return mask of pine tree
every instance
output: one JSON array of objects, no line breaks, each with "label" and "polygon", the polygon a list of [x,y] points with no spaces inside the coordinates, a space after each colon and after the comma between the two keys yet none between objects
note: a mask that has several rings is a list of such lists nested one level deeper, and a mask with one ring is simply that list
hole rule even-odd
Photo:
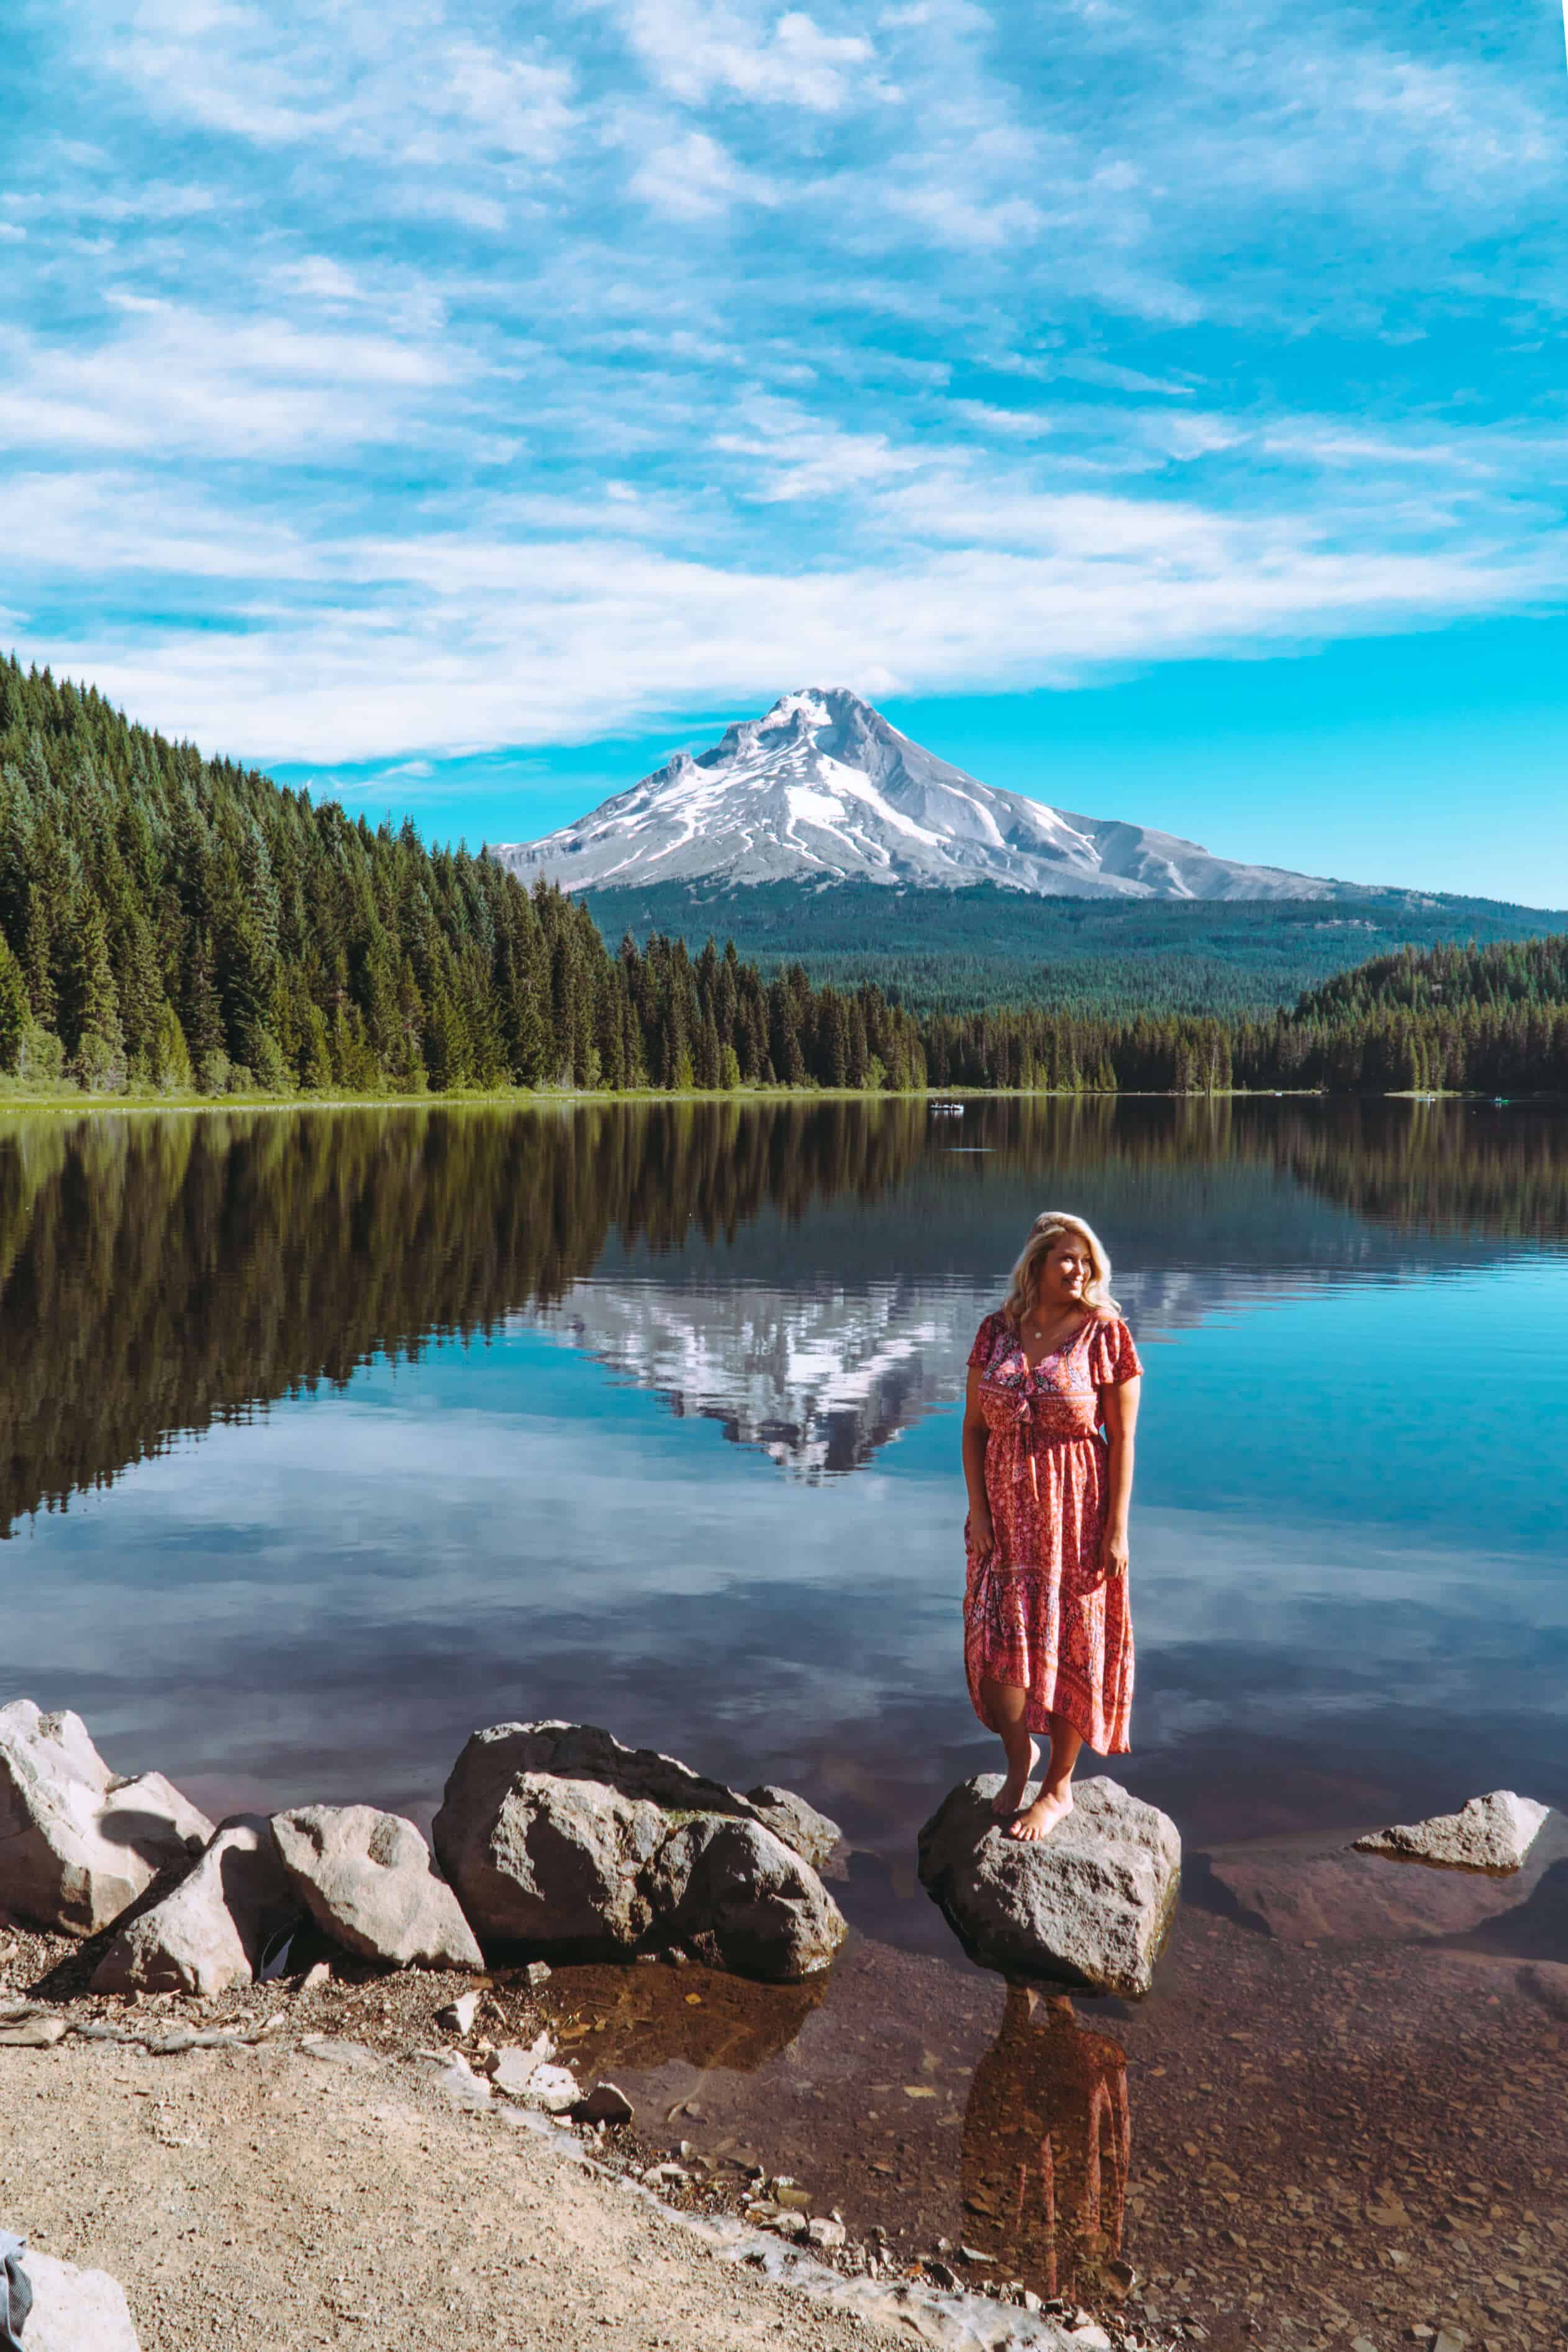
[{"label": "pine tree", "polygon": [[4,938],[0,934],[0,1074],[14,1074],[19,1069],[31,1012],[22,967]]}]

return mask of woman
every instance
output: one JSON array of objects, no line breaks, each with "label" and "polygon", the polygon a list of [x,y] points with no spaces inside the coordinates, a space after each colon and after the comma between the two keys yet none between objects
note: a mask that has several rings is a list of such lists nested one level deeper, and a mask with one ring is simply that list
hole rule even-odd
[{"label": "woman", "polygon": [[[962,1454],[968,1494],[966,1664],[972,1701],[982,1722],[1001,1737],[1008,1770],[993,1806],[1014,1839],[1040,1840],[1072,1809],[1071,1773],[1083,1743],[1104,1754],[1127,1751],[1134,1653],[1126,1596],[1128,1518],[1142,1364],[1110,1293],[1110,1260],[1089,1225],[1064,1213],[1046,1212],[1035,1220],[1000,1310],[984,1319],[970,1353]],[[1050,1738],[1050,1760],[1039,1797],[1019,1811],[1040,1753],[1035,1732]]]}]

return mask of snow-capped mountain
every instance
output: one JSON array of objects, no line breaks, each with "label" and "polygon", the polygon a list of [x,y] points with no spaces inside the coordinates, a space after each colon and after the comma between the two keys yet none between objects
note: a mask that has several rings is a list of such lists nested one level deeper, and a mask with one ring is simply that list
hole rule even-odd
[{"label": "snow-capped mountain", "polygon": [[731,724],[716,745],[695,757],[685,753],[577,822],[532,843],[497,845],[490,854],[527,881],[539,875],[570,889],[639,887],[662,882],[835,882],[857,878],[896,886],[954,888],[988,881],[1031,894],[1204,899],[1340,898],[1364,895],[1355,886],[1214,857],[1197,845],[1135,824],[1070,814],[1032,798],[987,786],[910,740],[854,693],[835,688],[786,694],[760,719]]}]

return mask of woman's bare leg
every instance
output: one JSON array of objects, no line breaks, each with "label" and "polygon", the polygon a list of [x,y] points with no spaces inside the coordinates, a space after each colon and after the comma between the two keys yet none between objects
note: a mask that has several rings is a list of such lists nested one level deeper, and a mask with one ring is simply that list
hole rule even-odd
[{"label": "woman's bare leg", "polygon": [[1050,1717],[1051,1739],[1051,1758],[1040,1795],[1008,1826],[1008,1835],[1028,1843],[1043,1839],[1073,1808],[1071,1775],[1083,1743],[1082,1737],[1064,1716],[1054,1714]]},{"label": "woman's bare leg", "polygon": [[1027,1729],[1025,1719],[1028,1694],[1026,1688],[1005,1685],[988,1677],[982,1679],[981,1689],[1003,1744],[1008,1768],[1005,1782],[991,1802],[993,1812],[1000,1818],[1016,1812],[1022,1802],[1024,1792],[1040,1758],[1039,1747]]}]

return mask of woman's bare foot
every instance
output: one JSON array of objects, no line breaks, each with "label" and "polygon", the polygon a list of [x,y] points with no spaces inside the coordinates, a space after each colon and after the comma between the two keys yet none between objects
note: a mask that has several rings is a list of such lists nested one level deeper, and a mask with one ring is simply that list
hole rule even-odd
[{"label": "woman's bare foot", "polygon": [[1073,1809],[1073,1796],[1070,1787],[1054,1792],[1045,1791],[1009,1824],[1006,1834],[1020,1842],[1038,1842],[1043,1840]]},{"label": "woman's bare foot", "polygon": [[1001,1788],[992,1801],[992,1812],[1000,1819],[1016,1813],[1021,1802],[1025,1790],[1039,1763],[1040,1752],[1039,1743],[1030,1738],[1028,1763],[1021,1771],[1015,1769],[1009,1771]]}]

